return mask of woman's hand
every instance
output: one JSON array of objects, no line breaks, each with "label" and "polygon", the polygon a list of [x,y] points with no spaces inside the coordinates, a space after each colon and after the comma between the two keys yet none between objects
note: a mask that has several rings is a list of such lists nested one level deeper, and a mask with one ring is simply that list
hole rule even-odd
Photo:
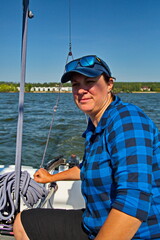
[{"label": "woman's hand", "polygon": [[52,176],[48,171],[43,168],[40,168],[39,170],[35,172],[34,176],[34,180],[39,183],[47,183],[52,182],[52,178],[53,174]]},{"label": "woman's hand", "polygon": [[80,180],[80,169],[76,166],[74,167],[73,167],[65,171],[60,172],[52,175],[53,174],[51,174],[46,170],[42,168],[41,168],[37,171],[35,172],[34,176],[34,180],[39,183],[46,183],[58,181],[71,180]]}]

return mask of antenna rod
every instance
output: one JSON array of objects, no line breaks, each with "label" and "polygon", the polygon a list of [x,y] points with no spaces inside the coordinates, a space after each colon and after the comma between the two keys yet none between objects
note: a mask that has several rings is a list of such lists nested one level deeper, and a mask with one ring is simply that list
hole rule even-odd
[{"label": "antenna rod", "polygon": [[69,1],[69,51],[68,56],[72,56],[73,59],[72,49],[72,45],[71,32],[71,0],[67,0]]}]

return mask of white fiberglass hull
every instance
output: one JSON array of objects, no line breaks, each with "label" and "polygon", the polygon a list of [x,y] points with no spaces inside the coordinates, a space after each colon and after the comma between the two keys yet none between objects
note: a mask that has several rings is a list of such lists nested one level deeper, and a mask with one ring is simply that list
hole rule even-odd
[{"label": "white fiberglass hull", "polygon": [[[51,192],[51,196],[49,196],[49,200],[47,197],[47,200],[43,206],[41,207],[47,208],[51,208],[72,209],[80,209],[85,207],[84,200],[81,193],[81,181],[60,181],[58,182],[57,183],[57,187],[58,187],[56,191]],[[0,175],[4,174],[5,173],[13,172],[15,168],[15,166],[13,165],[6,166],[2,165],[0,165]],[[35,172],[37,170],[33,168],[34,167],[26,166],[22,166],[22,171],[27,171],[30,175],[32,179]],[[22,200],[21,202],[21,210],[26,209],[27,207],[23,202]],[[48,184],[46,184],[47,189],[48,188]]]}]

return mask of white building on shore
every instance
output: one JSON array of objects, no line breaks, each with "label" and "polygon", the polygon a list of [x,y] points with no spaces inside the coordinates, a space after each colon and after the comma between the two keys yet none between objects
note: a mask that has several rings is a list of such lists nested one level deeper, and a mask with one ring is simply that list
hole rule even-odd
[{"label": "white building on shore", "polygon": [[59,87],[61,88],[57,87],[32,87],[30,91],[33,92],[60,92],[58,91],[63,92],[71,92],[72,90],[72,88],[70,87]]},{"label": "white building on shore", "polygon": [[[72,92],[72,87],[35,87],[37,86],[33,87],[30,89],[30,92],[60,92],[58,91],[63,92]],[[20,87],[17,87],[18,91],[20,91]]]}]

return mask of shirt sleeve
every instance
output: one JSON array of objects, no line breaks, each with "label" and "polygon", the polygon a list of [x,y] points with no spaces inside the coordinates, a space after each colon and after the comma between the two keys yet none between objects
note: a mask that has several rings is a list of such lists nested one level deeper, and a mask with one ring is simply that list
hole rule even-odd
[{"label": "shirt sleeve", "polygon": [[134,106],[122,108],[118,111],[115,118],[110,123],[108,129],[108,148],[110,153],[111,159],[111,165],[113,169],[113,180],[116,187],[116,197],[112,205],[112,207],[126,213],[139,219],[145,221],[147,218],[150,207],[151,200],[152,182],[152,167],[153,145],[153,130],[152,126],[151,121],[142,111]]}]

